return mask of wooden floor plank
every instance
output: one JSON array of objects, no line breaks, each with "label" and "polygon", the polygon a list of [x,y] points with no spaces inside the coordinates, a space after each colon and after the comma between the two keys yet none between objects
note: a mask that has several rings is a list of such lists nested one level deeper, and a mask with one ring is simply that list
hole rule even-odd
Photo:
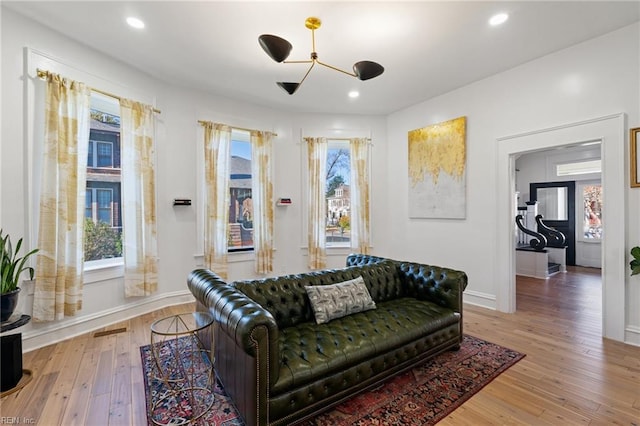
[{"label": "wooden floor plank", "polygon": [[95,378],[99,358],[97,350],[89,350],[84,353],[78,366],[77,373],[66,411],[61,424],[67,426],[84,425],[86,421],[86,415],[88,410],[90,397],[92,392],[92,388]]}]

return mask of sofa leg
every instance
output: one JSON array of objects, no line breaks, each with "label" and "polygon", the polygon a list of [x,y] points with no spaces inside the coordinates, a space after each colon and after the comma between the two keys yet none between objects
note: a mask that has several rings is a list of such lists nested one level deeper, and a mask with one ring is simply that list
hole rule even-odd
[{"label": "sofa leg", "polygon": [[452,351],[456,351],[460,350],[461,347],[460,344],[456,344],[458,345],[453,346],[448,350]]}]

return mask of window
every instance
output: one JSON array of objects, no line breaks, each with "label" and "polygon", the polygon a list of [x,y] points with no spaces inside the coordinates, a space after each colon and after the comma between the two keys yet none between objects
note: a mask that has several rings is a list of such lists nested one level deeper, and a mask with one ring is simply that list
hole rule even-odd
[{"label": "window", "polygon": [[583,240],[601,240],[603,231],[602,224],[602,187],[599,183],[592,185],[586,185],[582,186],[582,196],[584,208],[583,231]]},{"label": "window", "polygon": [[91,98],[91,114],[90,135],[88,143],[87,172],[85,208],[85,222],[84,245],[85,267],[96,261],[112,258],[118,258],[122,256],[122,242],[121,237],[122,231],[121,206],[120,133],[119,105],[118,100],[94,93]]},{"label": "window", "polygon": [[350,164],[350,149],[348,141],[338,140],[329,140],[327,153],[326,198],[327,202],[326,247],[333,247],[350,246],[350,210],[351,205],[350,188],[349,184],[351,175]]},{"label": "window", "polygon": [[88,150],[88,167],[97,168],[115,168],[114,155],[114,143],[94,140],[90,140]]},{"label": "window", "polygon": [[556,164],[556,170],[557,176],[566,176],[587,174],[594,173],[601,173],[601,160],[594,160],[577,162],[562,164]]},{"label": "window", "polygon": [[253,250],[253,214],[252,191],[251,153],[250,132],[233,129],[230,151],[230,179],[229,183],[230,193],[229,220],[229,230],[228,251],[232,252]]}]

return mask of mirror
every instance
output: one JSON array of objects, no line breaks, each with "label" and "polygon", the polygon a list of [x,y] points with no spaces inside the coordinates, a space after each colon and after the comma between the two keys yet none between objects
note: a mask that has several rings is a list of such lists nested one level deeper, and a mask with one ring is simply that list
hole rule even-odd
[{"label": "mirror", "polygon": [[542,215],[545,220],[568,220],[568,192],[566,187],[549,187],[545,188],[538,188],[537,191],[538,209],[538,213]]}]

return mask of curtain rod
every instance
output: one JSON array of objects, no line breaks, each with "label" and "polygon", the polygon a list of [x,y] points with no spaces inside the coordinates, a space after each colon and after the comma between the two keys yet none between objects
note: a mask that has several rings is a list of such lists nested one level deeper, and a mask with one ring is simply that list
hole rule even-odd
[{"label": "curtain rod", "polygon": [[[348,138],[330,137],[325,137],[325,139],[329,140],[348,141],[352,140],[353,139],[359,139],[359,138]],[[360,138],[361,139],[364,139],[371,143],[372,139],[368,137],[364,138]],[[306,136],[308,137],[303,137],[303,139],[309,138],[313,138]]]},{"label": "curtain rod", "polygon": [[[105,91],[104,91],[91,87],[90,88],[91,90],[100,94],[120,100],[123,98],[119,96]],[[50,73],[49,71],[43,70],[38,68],[36,71],[37,71],[37,77],[41,79],[46,79],[47,77]],[[159,109],[153,108],[153,112],[160,114],[161,112]]]},{"label": "curtain rod", "polygon": [[[246,128],[239,127],[237,126],[229,125],[229,127],[230,127],[237,130],[248,131],[246,132],[258,131],[258,130]],[[200,120],[198,120],[198,123],[203,126],[208,123],[212,123],[210,121]],[[272,133],[274,137],[278,137],[277,133],[270,132]]]}]

